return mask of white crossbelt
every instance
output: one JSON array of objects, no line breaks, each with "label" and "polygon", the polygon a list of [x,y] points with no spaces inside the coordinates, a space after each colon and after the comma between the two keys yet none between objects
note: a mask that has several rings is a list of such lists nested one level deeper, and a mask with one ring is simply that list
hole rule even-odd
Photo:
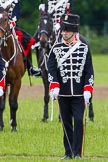
[{"label": "white crossbelt", "polygon": [[72,52],[76,50],[76,48],[78,48],[81,43],[79,40],[77,43],[68,50],[68,52],[66,52],[66,53],[63,57],[59,59],[58,66],[59,68],[62,64],[70,54],[70,53],[74,53]]},{"label": "white crossbelt", "polygon": [[0,5],[5,9],[8,8],[6,7],[10,5],[14,2],[15,3],[18,3],[18,0],[3,0],[5,1],[0,1]]},{"label": "white crossbelt", "polygon": [[61,5],[62,7],[62,4],[67,0],[59,0],[59,2],[57,2],[57,4],[52,8],[53,9],[49,11],[49,13],[53,13],[52,12],[57,10]]}]

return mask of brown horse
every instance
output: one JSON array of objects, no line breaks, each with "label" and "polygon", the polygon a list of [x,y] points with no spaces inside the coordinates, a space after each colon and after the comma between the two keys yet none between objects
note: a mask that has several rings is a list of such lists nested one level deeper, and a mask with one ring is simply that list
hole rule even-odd
[{"label": "brown horse", "polygon": [[[10,122],[12,131],[16,131],[17,129],[16,113],[18,108],[18,97],[21,86],[21,80],[25,72],[25,66],[24,62],[23,53],[17,40],[17,38],[14,31],[14,28],[10,29],[10,25],[8,17],[8,8],[7,10],[3,10],[3,8],[0,8],[0,48],[2,56],[2,58],[5,64],[6,70],[6,89],[7,91],[8,85],[10,88],[9,93],[9,97],[10,115]],[[5,108],[6,95],[6,91],[5,92],[4,94],[0,99],[0,130],[3,130],[4,125],[3,116],[3,112]]]}]

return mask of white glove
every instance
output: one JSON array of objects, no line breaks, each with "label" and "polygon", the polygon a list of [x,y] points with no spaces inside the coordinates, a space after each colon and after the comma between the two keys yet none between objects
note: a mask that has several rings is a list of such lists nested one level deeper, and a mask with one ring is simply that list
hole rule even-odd
[{"label": "white glove", "polygon": [[56,30],[58,31],[60,28],[60,24],[58,23],[56,23],[55,27],[54,25],[55,29]]},{"label": "white glove", "polygon": [[40,4],[39,6],[39,10],[45,11],[45,4]]},{"label": "white glove", "polygon": [[89,104],[89,101],[91,97],[91,95],[90,91],[84,91],[84,96],[85,104]]},{"label": "white glove", "polygon": [[59,94],[60,88],[55,88],[51,90],[49,94],[52,100],[53,99],[54,100],[55,98],[56,100]]},{"label": "white glove", "polygon": [[0,89],[0,98],[4,93],[3,88],[1,86]]}]

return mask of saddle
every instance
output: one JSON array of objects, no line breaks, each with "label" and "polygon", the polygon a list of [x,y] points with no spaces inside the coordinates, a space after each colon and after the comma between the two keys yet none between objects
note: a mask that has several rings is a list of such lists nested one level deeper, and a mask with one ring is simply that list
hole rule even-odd
[{"label": "saddle", "polygon": [[32,45],[34,45],[36,42],[36,40],[28,34],[28,33],[21,29],[17,27],[15,27],[15,32],[18,37],[18,40],[20,43],[24,52],[24,55],[27,56],[28,56],[29,53]]}]

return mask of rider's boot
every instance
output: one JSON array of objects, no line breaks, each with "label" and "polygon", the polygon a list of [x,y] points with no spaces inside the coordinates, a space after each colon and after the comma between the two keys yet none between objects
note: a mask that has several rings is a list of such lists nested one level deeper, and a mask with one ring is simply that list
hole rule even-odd
[{"label": "rider's boot", "polygon": [[28,75],[31,76],[40,77],[41,75],[41,69],[39,67],[39,69],[33,66],[29,58],[27,58],[27,67]]}]

